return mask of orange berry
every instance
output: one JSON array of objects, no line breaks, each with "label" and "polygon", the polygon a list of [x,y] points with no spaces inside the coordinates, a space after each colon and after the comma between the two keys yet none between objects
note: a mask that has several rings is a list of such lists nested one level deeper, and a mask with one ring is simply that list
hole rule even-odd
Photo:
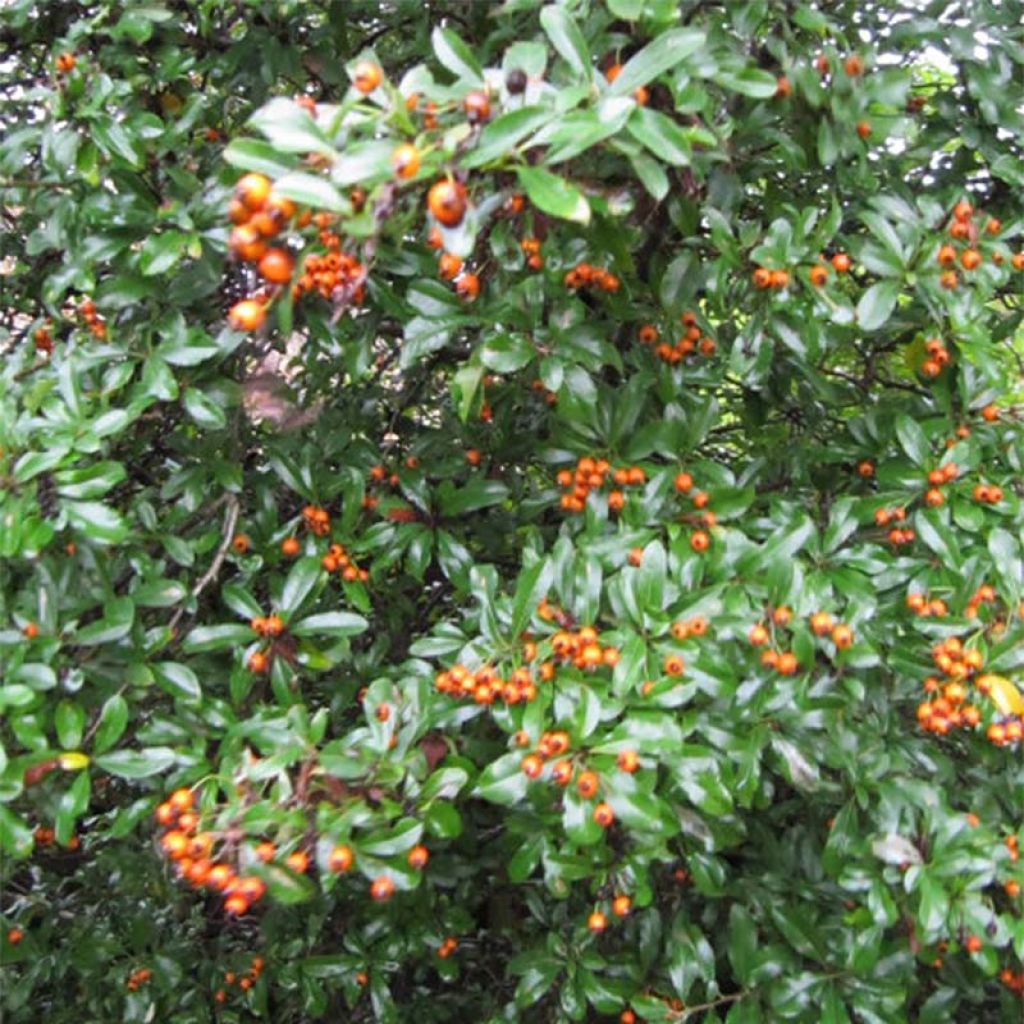
[{"label": "orange berry", "polygon": [[465,187],[460,183],[450,179],[442,179],[434,184],[429,191],[427,199],[428,208],[432,216],[443,226],[453,228],[461,223],[465,214],[467,204]]},{"label": "orange berry", "polygon": [[710,542],[709,535],[703,531],[699,530],[691,534],[689,542],[692,550],[697,553],[701,553],[707,550]]},{"label": "orange berry", "polygon": [[578,794],[581,798],[589,800],[593,798],[597,793],[599,782],[597,775],[591,771],[585,771],[579,777],[577,781],[576,788]]},{"label": "orange berry", "polygon": [[391,154],[391,167],[396,177],[402,180],[409,180],[417,175],[420,165],[420,153],[414,145],[406,143],[398,146]]},{"label": "orange berry", "polygon": [[609,828],[614,821],[614,813],[611,807],[606,803],[600,803],[593,809],[592,818],[597,824],[603,828]]},{"label": "orange berry", "polygon": [[390,899],[394,892],[394,884],[390,877],[386,876],[379,876],[371,883],[370,890],[371,899],[377,902],[385,902]]},{"label": "orange berry", "polygon": [[409,852],[407,856],[407,861],[410,867],[416,870],[422,870],[426,865],[429,859],[429,852],[425,846],[421,845],[415,845]]},{"label": "orange berry", "polygon": [[615,916],[622,917],[627,916],[631,908],[631,900],[629,896],[625,895],[618,895],[613,899],[612,906],[612,911]]},{"label": "orange berry", "polygon": [[235,304],[229,312],[228,317],[229,324],[232,329],[240,331],[255,331],[263,324],[266,316],[265,308],[259,303],[250,299],[246,299]]},{"label": "orange berry", "polygon": [[368,60],[362,60],[355,65],[352,75],[353,86],[361,93],[366,95],[374,91],[382,81],[382,71],[376,63]]},{"label": "orange berry", "polygon": [[596,934],[603,932],[607,926],[607,920],[606,915],[598,911],[594,911],[589,916],[587,922],[587,926],[590,931]]},{"label": "orange berry", "polygon": [[281,248],[272,248],[267,250],[259,261],[257,268],[260,275],[267,281],[274,284],[285,284],[291,279],[294,269],[294,260],[290,253]]},{"label": "orange berry", "polygon": [[235,192],[238,199],[248,210],[255,212],[264,206],[271,192],[271,183],[267,177],[258,173],[247,173],[236,184]]},{"label": "orange berry", "polygon": [[307,871],[309,864],[309,859],[307,854],[301,850],[297,850],[288,856],[285,860],[285,865],[298,874],[303,874]]},{"label": "orange berry", "polygon": [[281,546],[281,551],[282,555],[288,558],[296,557],[300,551],[300,544],[297,538],[289,537],[282,541]]}]

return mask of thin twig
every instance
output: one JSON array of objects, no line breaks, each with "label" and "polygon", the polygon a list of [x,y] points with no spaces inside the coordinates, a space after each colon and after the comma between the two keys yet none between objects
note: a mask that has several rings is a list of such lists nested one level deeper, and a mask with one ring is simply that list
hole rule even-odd
[{"label": "thin twig", "polygon": [[[198,598],[208,585],[216,578],[227,555],[235,530],[240,510],[238,498],[231,493],[226,499],[227,506],[224,519],[221,541],[209,567],[192,588],[190,594],[191,598]],[[185,607],[183,603],[175,612],[169,624],[172,634],[185,613]]]}]

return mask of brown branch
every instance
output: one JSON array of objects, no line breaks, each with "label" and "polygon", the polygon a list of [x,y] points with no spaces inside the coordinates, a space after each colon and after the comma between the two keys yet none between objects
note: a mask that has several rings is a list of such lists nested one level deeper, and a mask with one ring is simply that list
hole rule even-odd
[{"label": "brown branch", "polygon": [[[210,566],[193,587],[189,597],[197,599],[210,583],[217,577],[229,550],[239,516],[240,506],[238,498],[230,493],[226,499],[227,508],[225,514],[220,543]],[[185,607],[183,603],[175,612],[169,624],[172,635],[185,612]]]}]

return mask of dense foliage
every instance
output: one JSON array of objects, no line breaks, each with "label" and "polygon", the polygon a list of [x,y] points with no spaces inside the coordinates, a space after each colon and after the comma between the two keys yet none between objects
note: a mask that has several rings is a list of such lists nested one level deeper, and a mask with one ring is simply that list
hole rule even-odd
[{"label": "dense foliage", "polygon": [[0,713],[0,1009],[5,1021],[719,1021],[930,1022],[1020,1019],[1024,930],[1020,895],[1022,594],[1024,13],[1018,0],[603,0],[357,3],[274,0],[41,3],[13,0],[0,8]]}]

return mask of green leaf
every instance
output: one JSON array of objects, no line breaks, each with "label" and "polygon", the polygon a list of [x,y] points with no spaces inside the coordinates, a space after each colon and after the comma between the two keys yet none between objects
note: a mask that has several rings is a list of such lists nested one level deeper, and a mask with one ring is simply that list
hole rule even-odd
[{"label": "green leaf", "polygon": [[500,757],[485,768],[478,778],[473,794],[477,797],[490,802],[508,806],[520,802],[526,795],[529,781],[521,768],[523,757],[522,753],[512,752]]},{"label": "green leaf", "polygon": [[623,67],[608,89],[610,95],[624,96],[669,70],[703,47],[706,40],[705,32],[691,28],[676,28],[663,32],[633,56]]},{"label": "green leaf", "polygon": [[117,776],[130,779],[142,779],[165,771],[177,761],[177,756],[174,750],[168,747],[150,747],[137,750],[122,750],[100,755],[94,760],[98,768]]},{"label": "green leaf", "polygon": [[874,284],[862,295],[857,305],[857,322],[861,329],[870,331],[881,327],[889,318],[896,304],[902,285],[901,280],[885,279]]},{"label": "green leaf", "polygon": [[504,156],[511,155],[516,145],[528,136],[551,121],[556,116],[554,111],[546,107],[530,106],[503,113],[485,126],[481,132],[475,148],[459,161],[462,167],[469,169],[476,168]]},{"label": "green leaf", "polygon": [[1014,604],[1020,601],[1024,572],[1019,543],[1009,532],[1001,528],[994,528],[989,535],[987,544],[995,569],[1008,592],[1008,596]]},{"label": "green leaf", "polygon": [[185,388],[182,397],[182,403],[186,411],[192,420],[204,429],[217,430],[223,429],[227,423],[226,415],[222,406],[195,388]]},{"label": "green leaf", "polygon": [[128,719],[128,706],[123,696],[115,694],[104,703],[93,740],[92,750],[94,755],[102,754],[116,743],[124,733]]},{"label": "green leaf", "polygon": [[243,170],[261,173],[273,180],[284,176],[292,169],[292,165],[272,144],[259,140],[241,138],[232,140],[224,150],[222,156],[227,163]]},{"label": "green leaf", "polygon": [[627,125],[630,134],[661,160],[675,166],[688,166],[691,161],[691,152],[686,130],[665,114],[646,107],[637,107]]},{"label": "green leaf", "polygon": [[539,209],[553,216],[583,224],[588,224],[590,217],[590,207],[582,193],[573,185],[566,180],[542,168],[536,167],[517,167],[516,172],[520,183],[532,203]]},{"label": "green leaf", "polygon": [[291,625],[290,632],[297,636],[322,635],[341,637],[356,635],[366,631],[369,622],[363,617],[354,613],[342,611],[334,611],[309,616]]},{"label": "green leaf", "polygon": [[80,745],[84,729],[85,713],[82,707],[78,703],[68,700],[62,700],[57,706],[55,713],[55,726],[58,742],[61,748],[65,750],[76,750]]},{"label": "green leaf", "polygon": [[923,509],[914,514],[914,526],[921,541],[931,550],[937,554],[946,566],[953,569],[958,569],[962,561],[959,549],[954,535],[948,526],[942,519],[938,509]]},{"label": "green leaf", "polygon": [[770,99],[775,96],[778,85],[776,77],[770,73],[753,67],[745,67],[736,72],[726,71],[718,72],[714,77],[717,82],[725,88],[743,95],[759,99]]},{"label": "green leaf", "polygon": [[536,355],[535,347],[526,336],[515,334],[500,334],[490,337],[479,349],[480,360],[485,367],[497,373],[512,373],[526,366]]},{"label": "green leaf", "polygon": [[377,857],[392,857],[407,852],[420,841],[423,831],[423,823],[408,818],[400,821],[393,827],[373,833],[357,841],[356,848],[362,854]]},{"label": "green leaf", "polygon": [[476,87],[484,85],[482,70],[479,63],[466,43],[453,31],[436,26],[431,35],[431,42],[436,56],[443,67],[452,73],[464,83]]},{"label": "green leaf", "polygon": [[277,97],[258,110],[249,120],[253,128],[265,135],[278,151],[288,153],[320,153],[331,157],[335,155],[333,148],[307,110],[292,100]]},{"label": "green leaf", "polygon": [[80,646],[96,646],[115,642],[127,636],[131,631],[134,620],[135,605],[131,598],[114,598],[104,606],[103,618],[84,627],[75,634],[74,642]]},{"label": "green leaf", "polygon": [[158,662],[152,664],[151,668],[158,684],[173,696],[195,701],[201,699],[202,691],[198,678],[193,670],[187,666],[173,662]]},{"label": "green leaf", "polygon": [[128,528],[119,512],[105,503],[90,501],[75,502],[67,501],[65,507],[71,527],[90,539],[102,544],[118,544],[128,537]]},{"label": "green leaf", "polygon": [[100,148],[109,156],[115,156],[125,161],[134,168],[138,169],[143,164],[130,137],[121,124],[110,117],[105,115],[99,115],[91,125],[90,133],[92,138]]},{"label": "green leaf", "polygon": [[296,561],[291,568],[282,590],[278,609],[284,617],[292,615],[302,605],[321,577],[322,572],[319,557],[305,557]]},{"label": "green leaf", "polygon": [[351,214],[351,205],[348,199],[344,198],[335,186],[325,179],[304,172],[292,171],[285,174],[274,183],[274,192],[295,202],[314,208],[347,215]]},{"label": "green leaf", "polygon": [[550,5],[542,9],[540,15],[540,23],[556,51],[578,75],[582,76],[590,73],[590,56],[584,35],[570,14],[562,6]]},{"label": "green leaf", "polygon": [[896,418],[895,427],[897,438],[909,458],[918,466],[926,466],[931,458],[930,447],[924,432],[917,422],[906,415],[901,415]]},{"label": "green leaf", "polygon": [[453,518],[466,513],[495,505],[505,500],[509,493],[506,485],[500,481],[487,479],[478,476],[473,478],[461,489],[449,489],[440,493],[440,512],[444,518]]},{"label": "green leaf", "polygon": [[189,236],[182,232],[166,231],[150,236],[143,245],[139,257],[139,268],[144,275],[149,276],[164,274],[177,264],[182,257]]},{"label": "green leaf", "polygon": [[231,623],[194,628],[184,639],[181,648],[188,653],[198,653],[244,646],[253,640],[254,634],[249,626]]}]

